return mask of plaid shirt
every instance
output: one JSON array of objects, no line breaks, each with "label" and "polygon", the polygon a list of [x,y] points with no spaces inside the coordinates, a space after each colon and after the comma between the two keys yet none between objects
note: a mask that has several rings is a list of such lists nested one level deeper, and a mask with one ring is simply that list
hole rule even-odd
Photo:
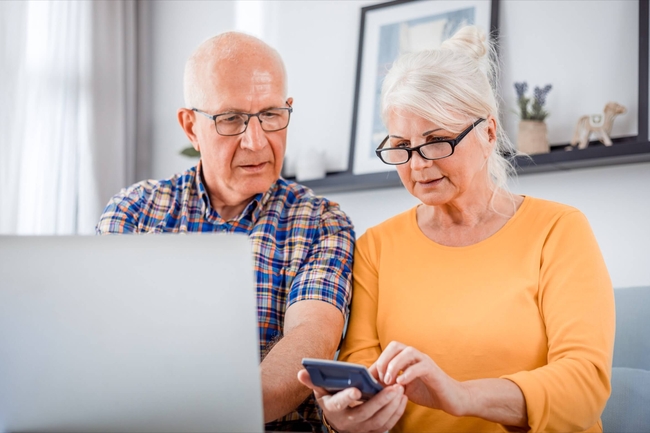
[{"label": "plaid shirt", "polygon": [[[346,317],[351,296],[351,275],[354,234],[351,222],[335,203],[314,195],[309,188],[279,178],[266,193],[256,195],[240,215],[228,221],[224,220],[210,205],[209,197],[202,181],[200,164],[169,179],[158,181],[144,181],[124,189],[110,200],[96,228],[97,234],[120,233],[143,233],[232,232],[247,233],[252,242],[256,276],[260,354],[261,360],[281,337],[286,309],[294,303],[303,300],[320,300],[335,305]],[[266,430],[308,430],[320,431],[321,425],[312,396],[294,411],[280,420],[266,425]]]}]

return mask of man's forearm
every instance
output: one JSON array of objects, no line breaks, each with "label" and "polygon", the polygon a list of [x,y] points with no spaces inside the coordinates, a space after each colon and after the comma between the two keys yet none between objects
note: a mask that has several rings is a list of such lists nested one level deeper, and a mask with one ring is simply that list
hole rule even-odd
[{"label": "man's forearm", "polygon": [[303,401],[307,398],[311,391],[297,380],[297,372],[302,369],[301,359],[305,357],[332,359],[340,340],[344,323],[343,316],[336,306],[321,301],[309,300],[295,303],[286,310],[284,336],[270,351],[261,364],[262,385],[265,422],[273,421],[285,415],[293,410]]},{"label": "man's forearm", "polygon": [[314,325],[305,325],[299,329],[295,329],[290,335],[283,338],[276,344],[263,361],[261,365],[264,412],[265,423],[275,420],[290,412],[309,396],[311,390],[300,383],[297,379],[297,373],[302,367],[301,361],[303,357],[332,359],[337,347],[325,344],[321,341],[314,341],[313,336],[318,334],[318,329],[311,329]]}]

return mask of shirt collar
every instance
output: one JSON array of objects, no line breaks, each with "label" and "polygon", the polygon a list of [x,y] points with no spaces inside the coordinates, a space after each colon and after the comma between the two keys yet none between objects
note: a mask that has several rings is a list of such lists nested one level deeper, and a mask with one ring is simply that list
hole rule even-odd
[{"label": "shirt collar", "polygon": [[202,202],[201,209],[206,215],[210,214],[212,211],[210,204],[209,196],[203,182],[202,175],[202,165],[200,160],[196,167],[196,186],[198,193],[198,195]]}]

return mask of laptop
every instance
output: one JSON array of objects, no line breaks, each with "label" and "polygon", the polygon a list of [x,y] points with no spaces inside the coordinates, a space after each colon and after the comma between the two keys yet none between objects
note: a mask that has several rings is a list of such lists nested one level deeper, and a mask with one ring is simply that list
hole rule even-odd
[{"label": "laptop", "polygon": [[234,234],[198,234],[194,235],[157,235],[28,237],[0,236],[0,431],[169,432],[263,432],[262,398],[259,362],[256,298],[250,241],[247,236]]}]

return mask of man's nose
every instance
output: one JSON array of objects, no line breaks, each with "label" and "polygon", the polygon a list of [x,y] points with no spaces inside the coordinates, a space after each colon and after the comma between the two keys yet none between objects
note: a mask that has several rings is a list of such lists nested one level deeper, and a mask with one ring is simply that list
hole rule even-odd
[{"label": "man's nose", "polygon": [[241,147],[252,151],[256,151],[260,150],[265,147],[268,143],[266,136],[266,134],[262,129],[260,121],[257,117],[251,116],[248,123],[247,128],[243,135],[241,142]]}]

